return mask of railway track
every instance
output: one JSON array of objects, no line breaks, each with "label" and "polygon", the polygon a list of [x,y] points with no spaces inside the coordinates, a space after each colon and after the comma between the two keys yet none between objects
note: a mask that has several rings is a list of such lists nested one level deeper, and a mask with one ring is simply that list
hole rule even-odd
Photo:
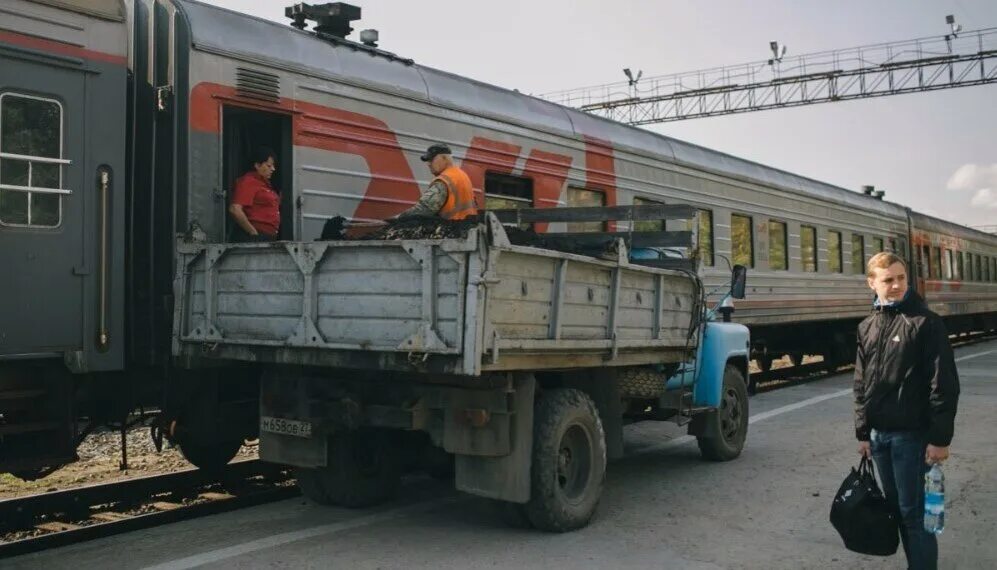
[{"label": "railway track", "polygon": [[194,469],[88,486],[0,501],[0,559],[89,540],[294,497],[300,494],[288,472],[274,465],[255,460],[231,463],[222,471],[213,475]]}]

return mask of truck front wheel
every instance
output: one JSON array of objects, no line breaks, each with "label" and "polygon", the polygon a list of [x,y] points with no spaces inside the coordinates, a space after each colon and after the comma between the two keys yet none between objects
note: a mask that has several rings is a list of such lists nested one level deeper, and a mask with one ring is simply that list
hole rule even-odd
[{"label": "truck front wheel", "polygon": [[742,372],[734,366],[727,365],[724,372],[723,388],[719,407],[710,419],[716,424],[706,431],[706,435],[696,437],[702,457],[714,461],[729,461],[740,455],[746,439],[748,428],[748,401],[746,385]]},{"label": "truck front wheel", "polygon": [[370,506],[383,502],[394,496],[399,485],[401,471],[394,439],[390,433],[377,430],[359,430],[361,431],[339,433],[329,437],[328,466],[313,468],[295,468],[295,474],[299,488],[304,496],[317,503],[355,508]]},{"label": "truck front wheel", "polygon": [[592,517],[600,499],[604,483],[606,466],[606,448],[604,432],[596,407],[590,397],[581,391],[573,389],[553,389],[542,394],[536,407],[535,414],[531,477],[531,498],[525,506],[525,513],[536,529],[557,532],[564,532],[584,527]]}]

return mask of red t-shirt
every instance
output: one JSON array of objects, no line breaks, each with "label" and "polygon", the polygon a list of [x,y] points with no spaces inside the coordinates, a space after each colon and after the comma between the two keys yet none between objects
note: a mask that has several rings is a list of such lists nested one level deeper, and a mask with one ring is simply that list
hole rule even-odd
[{"label": "red t-shirt", "polygon": [[236,179],[232,203],[241,205],[248,220],[260,233],[274,237],[277,233],[280,225],[280,196],[272,188],[269,182],[253,170]]}]

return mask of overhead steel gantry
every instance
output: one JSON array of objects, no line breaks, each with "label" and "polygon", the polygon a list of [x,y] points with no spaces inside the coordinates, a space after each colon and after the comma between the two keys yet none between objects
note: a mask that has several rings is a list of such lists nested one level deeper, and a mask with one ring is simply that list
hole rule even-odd
[{"label": "overhead steel gantry", "polygon": [[997,27],[927,38],[808,54],[790,58],[777,57],[772,60],[548,93],[542,98],[632,125],[641,125],[761,110],[978,85],[997,82]]}]

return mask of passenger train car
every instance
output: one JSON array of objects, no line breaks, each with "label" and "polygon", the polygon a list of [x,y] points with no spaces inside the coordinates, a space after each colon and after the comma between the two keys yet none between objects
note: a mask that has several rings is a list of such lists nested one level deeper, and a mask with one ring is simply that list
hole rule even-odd
[{"label": "passenger train car", "polygon": [[[417,156],[432,142],[447,142],[471,178],[483,208],[689,203],[698,207],[699,268],[708,288],[724,284],[730,262],[752,267],[748,298],[739,304],[734,317],[752,327],[753,351],[762,366],[782,355],[822,354],[831,365],[852,359],[855,325],[868,311],[872,296],[864,282],[864,262],[875,252],[890,249],[906,257],[917,274],[916,286],[956,333],[997,328],[997,237],[925,216],[876,196],[844,189],[431,68],[379,48],[345,39],[351,18],[317,17],[298,10],[297,29],[189,0],[6,0],[0,8],[0,258],[6,274],[0,285],[0,469],[34,477],[74,458],[76,443],[96,424],[123,421],[138,405],[159,409],[156,429],[175,439],[192,462],[209,467],[225,462],[256,428],[255,369],[185,370],[172,365],[170,345],[177,234],[224,242],[231,224],[226,214],[227,195],[254,147],[265,144],[278,152],[275,185],[282,193],[282,239],[317,239],[326,220],[338,214],[354,220],[382,220],[413,204],[430,176]],[[596,224],[577,224],[571,231],[618,229]]]}]

